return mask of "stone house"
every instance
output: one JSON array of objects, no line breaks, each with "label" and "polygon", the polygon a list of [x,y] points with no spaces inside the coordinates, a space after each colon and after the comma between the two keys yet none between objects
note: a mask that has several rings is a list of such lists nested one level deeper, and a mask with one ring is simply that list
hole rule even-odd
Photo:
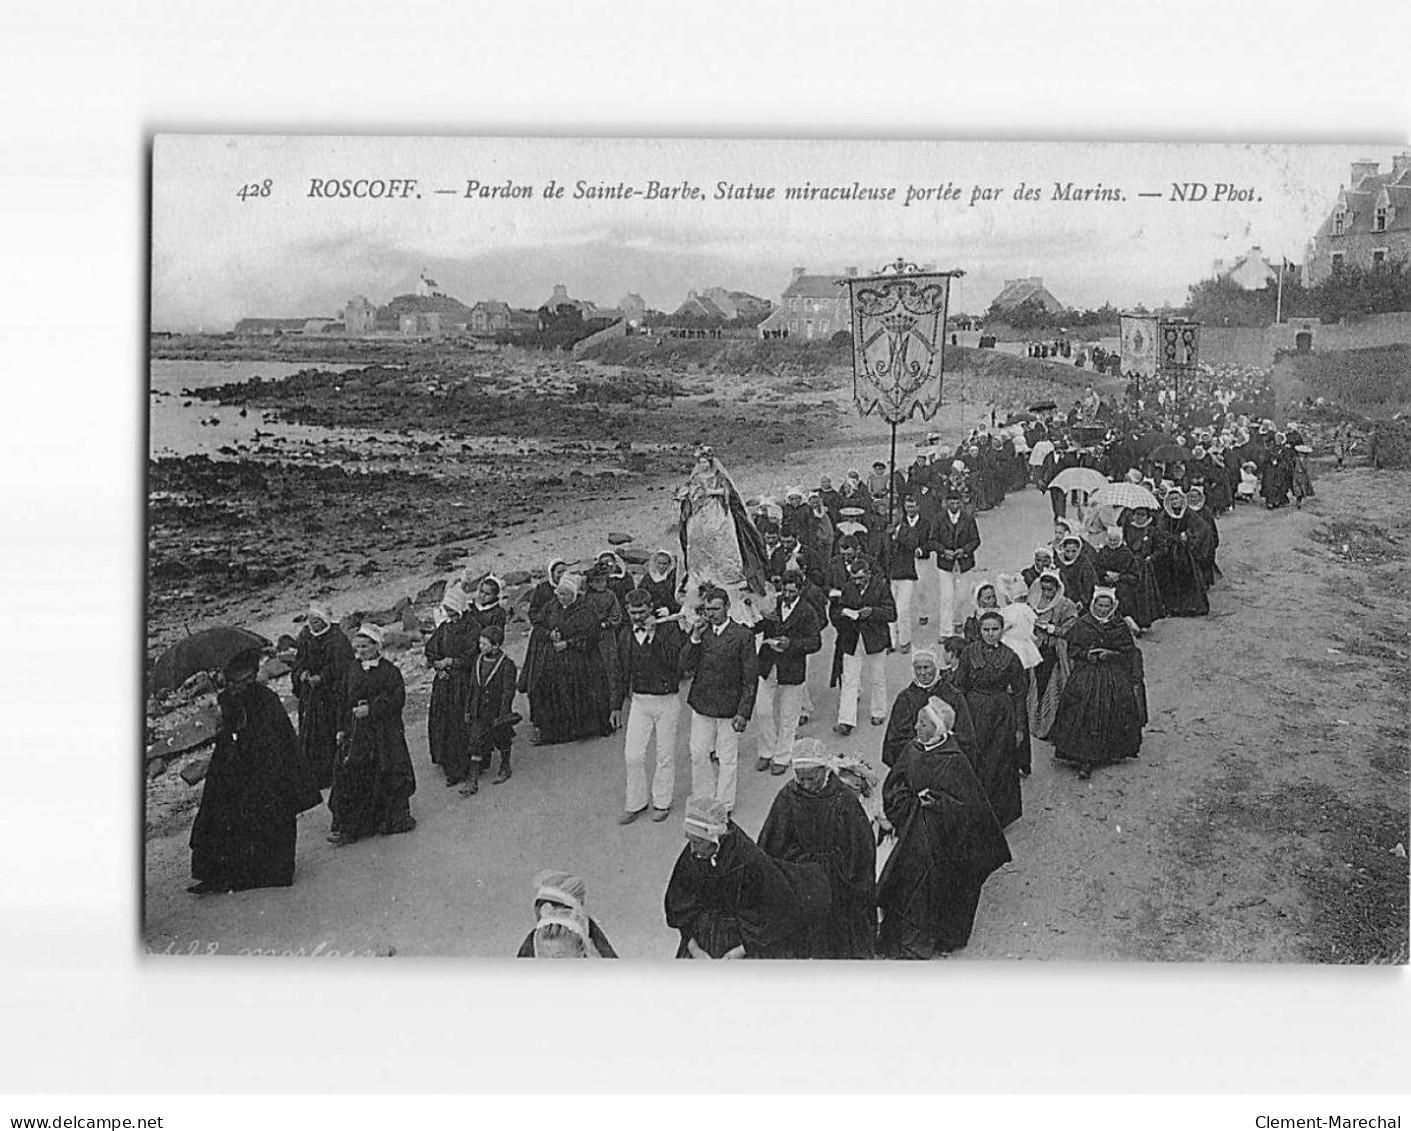
[{"label": "stone house", "polygon": [[471,307],[468,326],[471,333],[477,335],[490,335],[509,330],[512,325],[511,309],[507,303],[495,300],[481,300]]},{"label": "stone house", "polygon": [[[805,267],[794,267],[792,279],[782,293],[780,303],[757,327],[760,338],[782,337],[826,340],[839,331],[851,332],[851,308],[847,287],[833,274],[808,274]],[[857,267],[848,267],[847,276],[857,276]]]},{"label": "stone house", "polygon": [[1068,309],[1044,285],[1042,277],[1028,277],[1014,280],[1007,280],[1002,290],[993,301],[991,305],[1005,311],[1031,300],[1038,302],[1047,312],[1056,314]]},{"label": "stone house", "polygon": [[1277,282],[1281,266],[1272,262],[1264,256],[1260,247],[1256,244],[1247,252],[1231,261],[1217,259],[1213,265],[1213,274],[1216,279],[1227,279],[1245,290],[1257,290],[1272,282]]},{"label": "stone house", "polygon": [[1394,155],[1389,172],[1382,173],[1378,161],[1353,161],[1348,185],[1340,190],[1333,209],[1312,238],[1305,261],[1303,285],[1316,286],[1343,266],[1368,270],[1383,262],[1411,262],[1411,152]]}]

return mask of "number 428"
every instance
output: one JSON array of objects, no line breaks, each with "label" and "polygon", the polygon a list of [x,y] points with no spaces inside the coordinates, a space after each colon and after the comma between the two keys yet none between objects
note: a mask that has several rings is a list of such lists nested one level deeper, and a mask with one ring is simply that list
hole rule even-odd
[{"label": "number 428", "polygon": [[244,185],[237,191],[236,196],[243,201],[252,198],[269,198],[272,193],[272,179],[266,179],[261,182],[254,182]]}]

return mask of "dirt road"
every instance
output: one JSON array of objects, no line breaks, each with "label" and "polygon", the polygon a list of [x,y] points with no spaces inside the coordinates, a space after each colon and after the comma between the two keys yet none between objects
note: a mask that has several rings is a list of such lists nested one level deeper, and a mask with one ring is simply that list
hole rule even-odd
[{"label": "dirt road", "polygon": [[[1301,511],[1242,508],[1221,522],[1221,580],[1203,621],[1163,621],[1144,642],[1151,720],[1140,758],[1079,781],[1036,743],[1033,776],[1024,784],[1024,816],[1009,830],[1014,859],[985,889],[972,944],[952,961],[994,958],[1180,961],[1406,961],[1408,617],[1411,581],[1405,550],[1407,475],[1356,470],[1320,478],[1317,497]],[[427,759],[424,715],[407,718],[419,783],[416,832],[335,850],[326,844],[327,810],[306,813],[300,823],[299,872],[294,888],[199,898],[184,893],[189,859],[184,827],[147,841],[146,940],[151,952],[236,954],[243,951],[511,956],[532,922],[530,877],[542,867],[567,867],[586,877],[591,908],[624,958],[669,958],[675,947],[660,910],[665,883],[682,841],[679,820],[616,826],[622,803],[621,738],[537,750],[520,741],[513,781],[465,800],[443,787]],[[1050,528],[1046,498],[1029,490],[982,516],[977,575],[1018,569]],[[877,765],[881,730],[864,725],[849,741],[831,734],[836,700],[817,661],[811,681],[819,713],[804,732],[838,749],[859,744]],[[754,773],[752,731],[743,742],[738,823],[755,834],[782,779]],[[678,739],[677,811],[690,789],[685,727]],[[903,687],[908,662],[898,654],[887,663],[890,694]],[[825,465],[835,471],[859,450],[829,452]]]}]

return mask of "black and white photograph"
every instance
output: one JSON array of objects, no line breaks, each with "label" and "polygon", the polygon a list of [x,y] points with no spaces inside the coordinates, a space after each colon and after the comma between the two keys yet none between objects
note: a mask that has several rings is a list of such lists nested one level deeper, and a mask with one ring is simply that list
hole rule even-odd
[{"label": "black and white photograph", "polygon": [[204,5],[17,2],[0,13],[4,361],[4,694],[0,709],[0,1127],[32,1131],[706,1125],[740,1131],[945,1124],[985,1131],[1398,1131],[1407,1118],[1411,800],[1411,107],[1407,4],[1040,2],[645,5],[219,0]]},{"label": "black and white photograph", "polygon": [[151,138],[140,932],[145,955],[621,959],[1404,965],[1408,959],[1408,680],[1411,676],[1411,148],[1392,144],[462,137],[169,131]]}]

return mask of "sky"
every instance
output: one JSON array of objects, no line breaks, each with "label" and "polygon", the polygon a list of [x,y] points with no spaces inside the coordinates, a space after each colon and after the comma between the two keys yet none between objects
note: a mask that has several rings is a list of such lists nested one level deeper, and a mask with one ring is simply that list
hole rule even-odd
[{"label": "sky", "polygon": [[[333,317],[357,294],[379,304],[414,290],[422,270],[467,306],[485,298],[536,309],[561,282],[572,296],[610,306],[635,291],[653,308],[671,311],[693,291],[717,285],[777,300],[797,265],[816,273],[871,272],[899,258],[966,272],[952,293],[952,311],[983,312],[1008,279],[1040,275],[1056,298],[1072,307],[1180,304],[1192,284],[1257,244],[1268,258],[1302,262],[1307,243],[1336,200],[1353,160],[1376,160],[1386,169],[1396,148],[1384,146],[773,140],[162,136],[155,138],[152,185],[152,328],[222,332],[244,317]],[[889,200],[786,200],[786,186],[854,186],[895,193]],[[774,199],[715,199],[719,183],[775,189]],[[699,199],[648,199],[650,183],[698,188]],[[344,181],[384,193],[376,199],[331,196]],[[1083,201],[1054,199],[1057,185],[1102,191]],[[466,193],[469,183],[530,193],[512,198]],[[1175,184],[1204,185],[1204,200],[1172,200]],[[633,200],[606,195],[624,183],[641,190]],[[574,196],[579,182],[599,194]],[[912,189],[932,196],[904,203]]]}]

